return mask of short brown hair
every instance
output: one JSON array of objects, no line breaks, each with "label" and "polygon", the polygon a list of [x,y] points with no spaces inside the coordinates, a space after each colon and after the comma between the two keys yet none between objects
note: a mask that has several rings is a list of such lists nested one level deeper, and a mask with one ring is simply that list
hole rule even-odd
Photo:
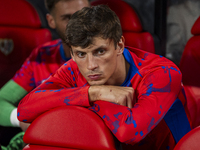
[{"label": "short brown hair", "polygon": [[107,6],[105,5],[100,5],[96,6],[90,7],[86,7],[78,11],[71,16],[71,18],[68,23],[66,30],[66,41],[67,45],[71,47],[72,46],[84,48],[88,47],[93,42],[93,38],[96,37],[100,37],[104,39],[110,39],[114,41],[114,43],[115,47],[120,40],[122,35],[122,31],[120,21],[116,14]]}]

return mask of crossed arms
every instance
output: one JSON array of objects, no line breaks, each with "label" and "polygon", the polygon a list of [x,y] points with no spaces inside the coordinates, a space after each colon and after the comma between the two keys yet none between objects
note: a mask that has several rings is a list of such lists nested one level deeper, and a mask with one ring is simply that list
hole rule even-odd
[{"label": "crossed arms", "polygon": [[73,105],[85,107],[93,111],[99,115],[117,138],[122,142],[134,144],[138,142],[146,136],[162,119],[174,102],[181,89],[181,75],[176,69],[167,69],[160,67],[158,67],[142,77],[138,77],[137,75],[131,79],[132,87],[109,86],[105,85],[99,86],[89,86],[86,81],[77,70],[70,70],[67,64],[65,66],[60,68],[57,72],[46,81],[27,95],[19,104],[18,109],[18,120],[26,122],[31,122],[41,114],[53,108],[65,105]]}]

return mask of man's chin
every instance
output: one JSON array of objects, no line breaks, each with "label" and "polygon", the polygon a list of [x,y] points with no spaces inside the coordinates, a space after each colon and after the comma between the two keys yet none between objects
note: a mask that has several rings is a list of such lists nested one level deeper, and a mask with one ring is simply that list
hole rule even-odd
[{"label": "man's chin", "polygon": [[93,86],[96,85],[102,85],[106,84],[102,81],[88,81],[89,85]]}]

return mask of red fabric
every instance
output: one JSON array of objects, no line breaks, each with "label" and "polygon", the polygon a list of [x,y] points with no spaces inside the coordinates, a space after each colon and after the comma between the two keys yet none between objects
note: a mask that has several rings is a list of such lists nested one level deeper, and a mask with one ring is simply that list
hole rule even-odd
[{"label": "red fabric", "polygon": [[91,5],[95,5],[104,4],[109,6],[117,15],[118,16],[121,23],[123,34],[123,35],[125,38],[125,45],[137,48],[150,52],[155,53],[155,49],[154,42],[153,38],[151,34],[143,30],[143,28],[140,20],[137,13],[136,12],[130,5],[125,2],[121,0],[96,0],[92,2],[91,1]]},{"label": "red fabric", "polygon": [[35,9],[25,0],[1,0],[0,3],[0,25],[6,26],[10,26],[23,27],[35,28],[39,28],[41,27],[41,23],[38,15]]},{"label": "red fabric", "polygon": [[[173,136],[177,136],[181,137],[190,130],[190,126],[184,107],[186,103],[185,99],[182,100],[181,79],[181,73],[175,64],[163,57],[137,49],[128,47],[130,48],[124,50],[124,57],[130,64],[130,69],[125,82],[120,86],[132,86],[136,91],[137,102],[132,109],[116,104],[103,101],[96,101],[91,108],[88,98],[88,90],[89,86],[85,78],[81,75],[76,63],[72,60],[70,60],[57,70],[58,71],[47,80],[23,98],[18,105],[18,120],[26,122],[31,122],[45,112],[56,107],[68,105],[86,107],[95,112],[101,117],[112,132],[118,139],[120,141],[128,144],[132,144],[135,149],[146,149],[150,147],[155,150],[164,147],[169,147],[169,149],[173,149],[174,141]],[[173,127],[172,131],[166,124],[170,122]],[[177,132],[172,135],[171,136],[173,128]],[[160,132],[167,136],[161,138]],[[165,120],[165,116],[170,116],[170,119]],[[181,118],[178,121],[177,118]]]},{"label": "red fabric", "polygon": [[45,80],[52,74],[63,64],[68,61],[63,58],[61,53],[65,54],[64,53],[64,50],[62,44],[62,42],[59,38],[58,40],[54,40],[43,44],[34,49],[31,54],[26,60],[23,64],[23,66],[17,71],[15,75],[12,79],[19,85],[28,92],[29,92],[39,85]]},{"label": "red fabric", "polygon": [[15,73],[20,67],[25,60],[29,55],[34,48],[43,43],[52,40],[50,31],[46,29],[42,29],[39,17],[34,9],[27,1],[23,0],[1,0],[0,3],[0,59],[0,76],[1,78],[0,83],[0,87],[4,85]]},{"label": "red fabric", "polygon": [[96,150],[115,150],[115,144],[113,136],[110,131],[104,123],[101,118],[91,111],[87,109],[82,107],[70,106],[64,106],[62,107],[56,108],[45,113],[32,122],[25,134],[23,139],[25,143],[30,143],[36,145],[50,146],[57,147],[63,147],[79,149]]},{"label": "red fabric", "polygon": [[200,121],[199,117],[200,111],[200,79],[199,81],[200,73],[200,17],[199,17],[192,27],[192,34],[194,34],[194,36],[190,38],[186,45],[183,53],[182,56],[179,67],[182,73],[182,80],[184,85],[186,89],[186,94],[188,101],[188,108],[192,119],[193,127],[200,125]]},{"label": "red fabric", "polygon": [[200,126],[199,126],[195,128],[185,135],[177,144],[174,149],[175,150],[199,150],[200,146]]}]

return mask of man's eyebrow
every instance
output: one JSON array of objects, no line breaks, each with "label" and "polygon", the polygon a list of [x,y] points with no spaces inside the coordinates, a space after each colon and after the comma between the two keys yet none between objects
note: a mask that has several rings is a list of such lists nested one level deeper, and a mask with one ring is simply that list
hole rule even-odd
[{"label": "man's eyebrow", "polygon": [[[100,45],[100,46],[92,50],[95,51],[100,49],[104,49],[108,46],[104,45]],[[89,46],[88,48],[90,48]]]},{"label": "man's eyebrow", "polygon": [[107,47],[103,45],[102,45],[97,48],[95,49],[97,50],[101,49],[105,49]]},{"label": "man's eyebrow", "polygon": [[104,50],[108,48],[107,47],[103,45],[102,45],[98,47],[93,50],[94,51],[96,51],[104,49]]},{"label": "man's eyebrow", "polygon": [[[106,46],[102,45],[92,50],[93,51],[97,51],[101,49],[106,49]],[[73,52],[76,53],[76,52],[80,52],[84,53],[85,51],[77,49],[73,49]]]},{"label": "man's eyebrow", "polygon": [[80,52],[84,52],[82,51],[77,49],[73,49],[74,54],[75,53]]}]

